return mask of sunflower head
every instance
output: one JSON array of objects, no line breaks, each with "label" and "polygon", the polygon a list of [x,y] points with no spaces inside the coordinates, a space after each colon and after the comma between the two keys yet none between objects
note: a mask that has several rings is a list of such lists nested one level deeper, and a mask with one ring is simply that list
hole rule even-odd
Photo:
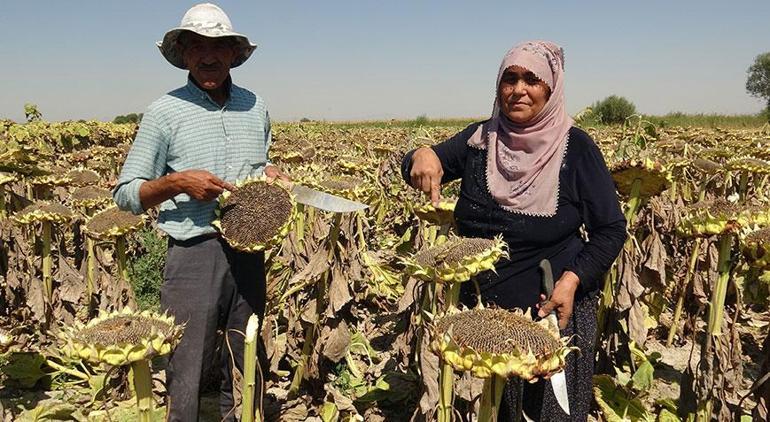
[{"label": "sunflower head", "polygon": [[770,270],[770,228],[765,228],[748,233],[745,237],[743,237],[741,244],[741,249],[749,265],[767,270]]},{"label": "sunflower head", "polygon": [[135,215],[130,212],[121,210],[114,206],[105,209],[95,214],[87,220],[85,227],[85,232],[90,236],[94,238],[108,240],[117,238],[140,229],[144,226],[145,220],[144,215]]},{"label": "sunflower head", "polygon": [[60,335],[63,345],[62,351],[67,355],[97,363],[101,362],[118,366],[170,353],[181,338],[183,330],[182,325],[176,325],[173,317],[150,312],[135,312],[128,308],[123,310],[101,315],[85,324],[77,323],[73,326],[63,330]]},{"label": "sunflower head", "polygon": [[723,198],[700,201],[685,208],[684,215],[677,226],[677,230],[681,235],[689,237],[707,237],[712,235],[730,232],[736,232],[740,227],[742,222],[748,217],[745,211],[742,207]]},{"label": "sunflower head", "polygon": [[296,219],[297,211],[295,202],[291,194],[278,183],[268,183],[264,177],[252,178],[236,183],[237,189],[233,192],[227,191],[220,196],[219,205],[216,211],[217,219],[212,223],[220,232],[229,245],[235,249],[246,252],[255,252],[264,250],[280,243],[290,230],[292,222]]},{"label": "sunflower head", "polygon": [[60,204],[43,201],[37,201],[26,207],[14,215],[13,218],[17,223],[25,225],[40,222],[47,221],[53,223],[66,223],[72,220],[74,216],[71,210],[65,206]]},{"label": "sunflower head", "polygon": [[566,364],[565,359],[568,353],[576,348],[567,346],[568,339],[560,337],[558,327],[553,319],[549,318],[534,322],[529,314],[518,310],[511,311],[500,309],[474,309],[449,313],[433,322],[433,338],[430,348],[458,371],[471,371],[475,377],[486,378],[496,375],[506,378],[517,377],[531,381],[538,377],[550,375],[563,369]]},{"label": "sunflower head", "polygon": [[770,162],[757,158],[746,156],[742,157],[736,157],[728,160],[725,164],[725,169],[736,171],[741,171],[754,174],[770,174]]},{"label": "sunflower head", "polygon": [[439,225],[445,225],[450,224],[454,225],[454,211],[458,200],[449,198],[442,198],[437,207],[429,202],[415,207],[414,212],[417,217],[432,224]]},{"label": "sunflower head", "polygon": [[49,187],[58,186],[69,186],[72,181],[68,174],[68,170],[57,166],[54,166],[43,169],[44,174],[31,177],[29,179],[30,184],[37,186],[45,186]]},{"label": "sunflower head", "polygon": [[361,177],[350,175],[338,175],[331,176],[319,182],[312,184],[322,191],[349,199],[355,201],[368,202],[372,197],[371,183]]},{"label": "sunflower head", "polygon": [[98,184],[103,178],[96,172],[92,170],[84,168],[77,168],[71,170],[66,173],[66,177],[70,180],[70,185],[78,187],[94,185]]},{"label": "sunflower head", "polygon": [[451,237],[441,244],[425,248],[419,251],[411,258],[405,261],[408,269],[414,276],[430,281],[445,282],[464,282],[482,271],[493,270],[496,262],[502,257],[507,257],[507,247],[500,236],[493,239],[462,237]]},{"label": "sunflower head", "polygon": [[699,157],[691,161],[692,166],[697,170],[702,173],[708,175],[714,175],[720,173],[723,169],[722,165],[711,160],[707,158],[703,158]]},{"label": "sunflower head", "polygon": [[75,207],[96,208],[108,205],[108,204],[112,203],[112,196],[110,191],[106,189],[94,186],[83,186],[85,187],[80,187],[73,190],[70,195],[70,201]]},{"label": "sunflower head", "polygon": [[659,194],[671,186],[671,180],[669,172],[665,166],[657,160],[649,158],[643,159],[636,159],[624,160],[613,164],[610,168],[611,174],[619,193],[625,196],[630,195],[635,180],[640,180],[641,183],[639,195],[643,198],[649,198]]},{"label": "sunflower head", "polygon": [[369,162],[366,158],[358,156],[350,156],[346,157],[337,159],[337,164],[340,169],[344,172],[350,174],[364,172],[373,165]]}]

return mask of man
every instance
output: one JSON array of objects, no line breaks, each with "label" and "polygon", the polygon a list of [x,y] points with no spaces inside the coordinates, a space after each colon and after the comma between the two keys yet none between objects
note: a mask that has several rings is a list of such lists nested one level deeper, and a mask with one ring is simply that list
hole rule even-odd
[{"label": "man", "polygon": [[265,302],[265,274],[263,254],[238,253],[227,246],[211,225],[217,198],[224,190],[233,190],[233,181],[264,173],[270,179],[278,178],[287,179],[278,168],[268,164],[267,153],[271,138],[270,123],[266,105],[260,97],[231,83],[230,69],[244,63],[256,47],[247,37],[233,31],[229,18],[220,8],[212,4],[198,4],[186,12],[180,26],[169,31],[158,45],[163,56],[175,66],[189,71],[187,85],[163,96],[148,107],[112,195],[119,207],[138,214],[160,203],[158,227],[169,235],[169,245],[161,295],[161,306],[186,325],[184,336],[170,359],[167,371],[167,385],[169,396],[169,421],[197,421],[201,375],[210,362],[220,362],[214,355],[217,328],[224,329],[228,334],[222,363],[221,411],[226,420],[234,420],[231,367],[233,359],[240,371],[243,366],[243,338],[233,331],[245,332],[248,317],[253,313],[263,317]]}]

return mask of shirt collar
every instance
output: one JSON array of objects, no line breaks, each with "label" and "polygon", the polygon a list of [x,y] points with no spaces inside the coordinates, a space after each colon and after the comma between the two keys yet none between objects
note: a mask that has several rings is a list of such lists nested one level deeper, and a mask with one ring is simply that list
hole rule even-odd
[{"label": "shirt collar", "polygon": [[[192,95],[203,100],[207,100],[219,106],[216,102],[212,100],[208,93],[199,87],[197,83],[188,73],[187,88]],[[228,93],[228,97],[225,102],[226,106],[229,102],[233,95],[233,88],[232,79],[229,74],[227,78],[224,82],[224,85]]]}]

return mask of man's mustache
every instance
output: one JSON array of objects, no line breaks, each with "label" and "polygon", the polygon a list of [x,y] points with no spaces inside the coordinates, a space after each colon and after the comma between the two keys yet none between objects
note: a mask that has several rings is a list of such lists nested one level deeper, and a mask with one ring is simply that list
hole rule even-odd
[{"label": "man's mustache", "polygon": [[201,64],[197,66],[198,70],[205,71],[214,71],[219,70],[223,67],[222,66],[219,62],[215,64]]}]

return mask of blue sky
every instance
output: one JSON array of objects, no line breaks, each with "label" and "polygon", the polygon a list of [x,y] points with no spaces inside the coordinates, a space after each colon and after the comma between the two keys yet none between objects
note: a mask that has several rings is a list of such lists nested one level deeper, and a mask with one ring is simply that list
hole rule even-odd
[{"label": "blue sky", "polygon": [[[229,14],[236,31],[247,34],[259,47],[249,61],[232,72],[235,83],[259,93],[267,102],[274,120],[314,119],[345,120],[428,117],[483,117],[490,113],[495,78],[501,57],[511,45],[527,39],[550,39],[565,47],[567,108],[570,114],[613,93],[632,100],[641,112],[659,114],[674,111],[733,114],[758,112],[764,104],[745,92],[746,70],[757,55],[770,49],[770,1],[653,1],[643,2],[597,1],[505,2],[365,0],[347,1],[227,1],[217,2]],[[186,9],[197,2],[161,0],[122,1],[104,0],[35,1],[4,0],[0,20],[0,116],[22,121],[24,102],[37,103],[46,120],[111,119],[116,115],[143,111],[155,98],[184,83],[186,74],[167,63],[153,44],[169,29],[177,25]]]}]

